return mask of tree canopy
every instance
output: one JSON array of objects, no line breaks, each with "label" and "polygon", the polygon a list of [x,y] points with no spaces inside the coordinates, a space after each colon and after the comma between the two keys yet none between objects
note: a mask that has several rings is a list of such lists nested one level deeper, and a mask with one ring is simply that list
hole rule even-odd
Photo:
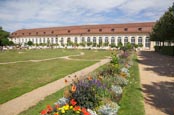
[{"label": "tree canopy", "polygon": [[4,46],[9,45],[9,41],[8,36],[9,38],[9,32],[6,31],[1,28],[3,27],[0,27],[0,46]]},{"label": "tree canopy", "polygon": [[164,42],[174,42],[174,4],[173,2],[173,6],[168,8],[168,11],[165,12],[156,23],[154,27],[153,28],[152,32],[150,34],[151,41],[158,41],[163,43],[164,46]]}]

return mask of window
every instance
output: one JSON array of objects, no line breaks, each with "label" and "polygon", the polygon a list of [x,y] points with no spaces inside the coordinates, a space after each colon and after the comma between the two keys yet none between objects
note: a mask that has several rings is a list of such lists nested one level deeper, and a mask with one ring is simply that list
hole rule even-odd
[{"label": "window", "polygon": [[142,28],[138,28],[139,31],[142,31]]},{"label": "window", "polygon": [[31,35],[31,33],[28,34]]},{"label": "window", "polygon": [[17,35],[17,33],[14,34]]},{"label": "window", "polygon": [[105,43],[108,43],[108,37],[105,37]]},{"label": "window", "polygon": [[43,39],[43,43],[47,43],[44,41],[46,41],[44,37]]},{"label": "window", "polygon": [[24,33],[21,34],[24,35]]},{"label": "window", "polygon": [[115,37],[112,37],[111,39],[111,43],[115,43]]},{"label": "window", "polygon": [[93,43],[96,43],[96,37],[93,37]]},{"label": "window", "polygon": [[42,42],[40,37],[39,42],[40,44]]},{"label": "window", "polygon": [[76,44],[78,40],[76,36],[74,41]]},{"label": "window", "polygon": [[146,37],[145,42],[145,47],[151,48],[150,47],[150,41],[149,37]]},{"label": "window", "polygon": [[52,37],[51,39],[51,43],[53,44],[54,43],[54,39]]},{"label": "window", "polygon": [[46,34],[46,32],[42,32],[45,34]]},{"label": "window", "polygon": [[38,32],[36,32],[36,35],[38,35]]},{"label": "window", "polygon": [[69,33],[72,31],[68,30],[68,34]]},{"label": "window", "polygon": [[88,44],[90,41],[91,41],[89,36],[87,39]]},{"label": "window", "polygon": [[113,32],[116,30],[113,28],[110,30]]},{"label": "window", "polygon": [[128,28],[124,28],[124,31],[128,31]]},{"label": "window", "polygon": [[55,31],[51,31],[52,35],[54,32]]},{"label": "window", "polygon": [[128,42],[128,37],[125,37],[124,40],[124,47]]},{"label": "window", "polygon": [[58,38],[56,36],[56,45],[58,42]]},{"label": "window", "polygon": [[85,38],[83,36],[82,38],[82,42],[85,42]]},{"label": "window", "polygon": [[90,29],[88,29],[88,32],[90,32]]},{"label": "window", "polygon": [[64,40],[62,37],[60,42],[62,43],[60,44],[63,44]]},{"label": "window", "polygon": [[131,37],[131,44],[135,44],[135,37]]},{"label": "window", "polygon": [[138,45],[142,45],[142,37],[139,37],[138,40]]},{"label": "window", "polygon": [[70,38],[67,38],[67,43],[72,41],[71,40]]},{"label": "window", "polygon": [[102,43],[102,37],[99,37],[99,44]]},{"label": "window", "polygon": [[102,32],[102,29],[99,29],[100,32]]},{"label": "window", "polygon": [[117,42],[117,44],[122,43],[121,41],[121,37],[118,37]]}]

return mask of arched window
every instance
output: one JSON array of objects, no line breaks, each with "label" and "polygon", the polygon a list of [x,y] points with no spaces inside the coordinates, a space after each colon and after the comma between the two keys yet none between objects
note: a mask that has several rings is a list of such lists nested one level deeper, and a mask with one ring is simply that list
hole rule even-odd
[{"label": "arched window", "polygon": [[115,43],[115,37],[112,37],[111,39],[111,43]]},{"label": "arched window", "polygon": [[128,37],[125,37],[124,40],[124,44],[125,46],[128,42]]},{"label": "arched window", "polygon": [[85,42],[85,38],[83,36],[82,38],[82,42]]},{"label": "arched window", "polygon": [[102,43],[102,37],[99,37],[99,44]]},{"label": "arched window", "polygon": [[151,48],[150,47],[150,41],[149,37],[146,37],[145,42],[145,47]]},{"label": "arched window", "polygon": [[142,37],[138,37],[138,45],[142,45]]},{"label": "arched window", "polygon": [[96,37],[93,37],[93,43],[96,43]]},{"label": "arched window", "polygon": [[105,43],[108,43],[109,42],[108,37],[105,37]]},{"label": "arched window", "polygon": [[56,45],[58,42],[58,38],[56,36]]},{"label": "arched window", "polygon": [[91,42],[90,37],[88,37],[87,40],[88,43]]},{"label": "arched window", "polygon": [[74,41],[76,44],[78,40],[77,37],[75,37]]},{"label": "arched window", "polygon": [[131,44],[135,44],[135,37],[131,37]]},{"label": "arched window", "polygon": [[117,42],[118,43],[122,42],[121,41],[121,37],[118,37]]}]

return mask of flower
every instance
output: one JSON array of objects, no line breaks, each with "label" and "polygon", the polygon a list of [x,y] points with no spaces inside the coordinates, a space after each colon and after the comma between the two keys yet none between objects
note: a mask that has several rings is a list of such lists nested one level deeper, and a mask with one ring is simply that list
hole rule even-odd
[{"label": "flower", "polygon": [[64,82],[67,83],[68,81],[66,78]]},{"label": "flower", "polygon": [[82,108],[82,110],[81,110],[83,114],[84,115],[90,115],[88,111],[87,112],[86,108]]},{"label": "flower", "polygon": [[57,104],[56,103],[55,108],[59,108],[59,104]]},{"label": "flower", "polygon": [[42,110],[41,113],[41,115],[43,115],[47,114],[48,111],[46,110]]},{"label": "flower", "polygon": [[77,103],[73,98],[70,102],[72,106],[75,106]]},{"label": "flower", "polygon": [[47,108],[50,113],[53,109],[50,105],[47,105]]},{"label": "flower", "polygon": [[53,114],[55,115],[59,115],[58,112],[56,113]]},{"label": "flower", "polygon": [[71,90],[73,92],[77,91],[76,90],[76,87],[73,83]]},{"label": "flower", "polygon": [[80,111],[81,110],[80,106],[75,106],[73,110],[76,111]]},{"label": "flower", "polygon": [[92,78],[90,75],[88,78],[89,81],[93,79]]}]

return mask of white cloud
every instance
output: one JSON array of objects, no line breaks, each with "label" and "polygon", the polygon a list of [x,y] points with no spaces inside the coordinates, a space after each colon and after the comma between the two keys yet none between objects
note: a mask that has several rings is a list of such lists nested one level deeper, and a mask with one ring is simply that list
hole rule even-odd
[{"label": "white cloud", "polygon": [[166,11],[168,7],[172,5],[172,0],[166,0],[165,2],[162,0],[106,0],[108,1],[102,0],[46,0],[10,0],[8,1],[0,1],[0,26],[9,31],[14,31],[18,29],[24,28],[47,27],[51,26],[70,25],[89,24],[112,23],[122,23],[132,22],[139,21],[137,22],[146,21],[155,21]]}]

